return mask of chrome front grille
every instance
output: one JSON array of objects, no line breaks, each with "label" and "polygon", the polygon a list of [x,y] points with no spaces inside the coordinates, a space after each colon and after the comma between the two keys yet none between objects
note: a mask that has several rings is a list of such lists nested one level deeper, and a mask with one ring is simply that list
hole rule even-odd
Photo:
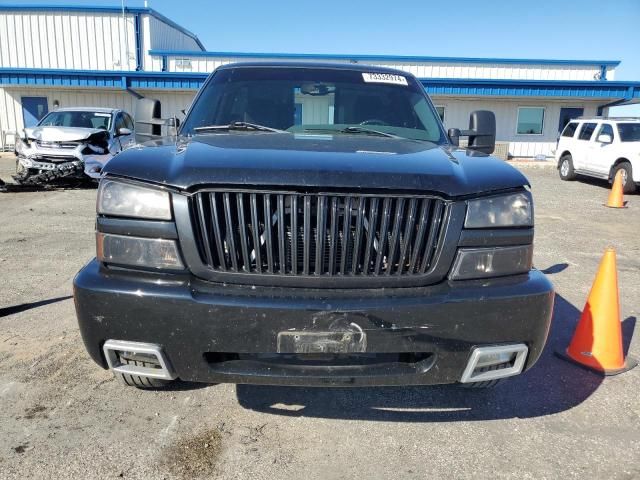
[{"label": "chrome front grille", "polygon": [[331,278],[402,277],[425,276],[433,269],[437,250],[442,238],[447,217],[447,205],[443,200],[424,196],[386,196],[333,193],[308,194],[285,192],[207,191],[198,193],[191,197],[191,217],[201,262],[214,272],[233,274],[245,274],[243,278],[268,275],[272,276],[317,277]]},{"label": "chrome front grille", "polygon": [[40,148],[59,149],[74,149],[80,145],[80,142],[66,142],[44,141],[39,140],[35,142]]}]

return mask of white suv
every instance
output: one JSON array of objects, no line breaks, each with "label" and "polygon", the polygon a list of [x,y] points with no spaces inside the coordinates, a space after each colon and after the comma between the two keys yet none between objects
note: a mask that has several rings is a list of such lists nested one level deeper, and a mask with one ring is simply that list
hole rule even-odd
[{"label": "white suv", "polygon": [[579,174],[608,180],[612,182],[618,171],[622,169],[622,177],[625,193],[633,193],[640,184],[640,118],[616,118],[592,117],[573,120],[568,123],[560,135],[555,155],[561,180],[572,180]]}]

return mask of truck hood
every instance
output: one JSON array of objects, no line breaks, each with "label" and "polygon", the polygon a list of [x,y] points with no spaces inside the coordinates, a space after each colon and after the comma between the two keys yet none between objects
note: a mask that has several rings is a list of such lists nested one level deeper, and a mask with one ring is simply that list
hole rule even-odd
[{"label": "truck hood", "polygon": [[26,138],[48,142],[82,141],[97,133],[105,133],[106,131],[101,129],[70,127],[48,126],[40,126],[36,127],[24,128]]},{"label": "truck hood", "polygon": [[429,142],[360,135],[330,135],[254,132],[229,132],[198,136],[160,139],[124,151],[109,162],[103,171],[105,174],[132,178],[170,186],[184,190],[193,190],[200,186],[228,185],[270,187],[318,187],[355,190],[368,189],[407,190],[438,193],[451,197],[503,190],[528,185],[527,179],[518,171],[503,161],[480,153],[438,146]]}]

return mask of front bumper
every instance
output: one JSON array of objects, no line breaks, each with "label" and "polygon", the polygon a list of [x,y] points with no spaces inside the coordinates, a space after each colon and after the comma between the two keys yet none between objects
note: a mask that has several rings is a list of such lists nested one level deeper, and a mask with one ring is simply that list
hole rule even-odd
[{"label": "front bumper", "polygon": [[[83,340],[90,355],[103,368],[108,367],[101,348],[108,339],[154,343],[162,348],[179,378],[186,381],[297,385],[413,385],[459,382],[474,346],[523,342],[529,349],[525,369],[530,368],[540,356],[549,331],[554,295],[552,286],[542,273],[534,270],[525,275],[491,280],[447,283],[416,288],[357,290],[326,290],[221,285],[200,281],[189,275],[182,276],[135,273],[106,269],[94,259],[80,271],[74,281],[75,304]],[[354,330],[366,333],[366,353],[380,354],[380,362],[353,366],[317,365],[310,366],[270,360],[283,352],[278,340],[280,332],[337,332]],[[418,355],[415,363],[386,360],[396,354]]]}]

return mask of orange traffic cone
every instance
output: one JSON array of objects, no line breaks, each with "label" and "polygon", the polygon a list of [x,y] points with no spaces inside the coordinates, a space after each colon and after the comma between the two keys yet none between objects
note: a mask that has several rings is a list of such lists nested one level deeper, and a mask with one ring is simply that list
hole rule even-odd
[{"label": "orange traffic cone", "polygon": [[566,351],[558,354],[562,357],[589,369],[608,375],[612,375],[624,372],[636,366],[637,362],[629,357],[625,363],[623,348],[621,327],[615,250],[609,246],[606,250],[600,265],[597,274],[573,337]]},{"label": "orange traffic cone", "polygon": [[626,208],[623,195],[623,191],[622,170],[619,170],[616,175],[613,184],[611,192],[610,192],[606,206],[610,208]]}]

